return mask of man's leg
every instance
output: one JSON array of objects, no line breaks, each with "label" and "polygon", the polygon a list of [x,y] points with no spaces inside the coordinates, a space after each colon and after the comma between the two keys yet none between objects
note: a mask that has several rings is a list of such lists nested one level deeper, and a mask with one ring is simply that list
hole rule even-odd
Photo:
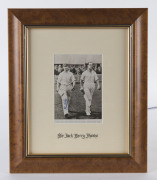
[{"label": "man's leg", "polygon": [[66,89],[66,87],[62,86],[59,91],[58,93],[60,94],[62,100],[62,104],[64,115],[67,116],[68,114],[68,99]]},{"label": "man's leg", "polygon": [[62,97],[62,103],[64,114],[64,115],[68,114],[68,98],[66,93],[64,93]]},{"label": "man's leg", "polygon": [[85,87],[85,91],[84,89],[85,93],[84,97],[86,101],[86,114],[89,115],[91,114],[91,106],[93,94],[95,90],[95,84],[87,84]]},{"label": "man's leg", "polygon": [[89,90],[90,94],[90,109],[91,107],[92,101],[94,90],[95,92],[95,83],[93,86],[92,83]]},{"label": "man's leg", "polygon": [[91,96],[90,91],[88,87],[85,87],[84,90],[85,93],[84,96],[86,103],[86,114],[89,115],[91,114],[91,109],[90,111],[92,97]]},{"label": "man's leg", "polygon": [[90,89],[91,101],[92,101],[94,90],[95,92],[95,85],[91,85]]},{"label": "man's leg", "polygon": [[71,97],[71,89],[68,89],[67,92],[67,101],[68,105],[67,103],[67,107],[69,110],[69,106]]}]

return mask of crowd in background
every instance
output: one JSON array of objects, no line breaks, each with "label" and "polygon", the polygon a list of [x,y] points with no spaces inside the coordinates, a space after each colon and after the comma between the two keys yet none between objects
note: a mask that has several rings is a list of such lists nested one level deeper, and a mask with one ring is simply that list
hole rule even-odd
[{"label": "crowd in background", "polygon": [[[87,68],[87,66],[85,65],[69,65],[70,72],[71,72],[75,75],[81,75]],[[63,70],[63,65],[61,64],[57,65],[55,65],[54,69],[54,73],[55,75],[59,75]],[[102,71],[101,64],[94,64],[93,66],[93,70],[98,74],[102,74]]]}]

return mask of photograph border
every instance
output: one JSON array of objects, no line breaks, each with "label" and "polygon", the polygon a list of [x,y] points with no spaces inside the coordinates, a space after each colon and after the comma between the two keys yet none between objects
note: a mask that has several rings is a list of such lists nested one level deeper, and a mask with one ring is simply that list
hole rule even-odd
[{"label": "photograph border", "polygon": [[[54,113],[54,117],[53,115],[54,120],[52,120],[56,123],[60,124],[64,123],[63,124],[79,123],[83,124],[82,123],[86,124],[86,123],[90,124],[94,123],[95,124],[99,123],[102,124],[103,122],[102,118],[103,116],[103,111],[102,113],[103,105],[102,107],[103,103],[101,103],[101,119],[90,119],[92,118],[88,119],[73,119],[73,121],[70,117],[69,119],[71,120],[65,119],[56,119],[55,116],[55,111]],[[90,56],[95,55],[101,55],[101,65],[103,62],[103,55],[101,54],[54,54],[54,58],[53,69],[55,65],[55,57],[56,55],[60,55],[64,56],[65,55],[78,56],[83,55],[85,56],[92,55]],[[53,96],[54,100],[54,104],[55,102],[55,91]],[[103,98],[102,95],[102,91],[101,94],[101,99]],[[102,76],[103,72],[103,70],[101,74]],[[101,89],[102,87],[104,85],[101,85]],[[54,106],[54,112],[55,110],[56,106],[55,108]],[[77,82],[75,85],[76,87]],[[53,29],[53,26],[52,27]],[[94,62],[93,63],[94,65]]]},{"label": "photograph border", "polygon": [[[147,62],[148,20],[148,8],[138,8],[123,9],[8,9],[8,31],[9,39],[8,37],[9,45],[8,49],[9,57],[9,109],[10,153],[10,173],[59,173],[63,172],[66,173],[113,172],[147,172]],[[103,157],[101,154],[97,157],[70,157],[66,156],[62,157],[26,157],[25,148],[26,150],[25,139],[25,98],[24,69],[25,60],[24,49],[24,28],[29,25],[34,26],[112,26],[116,26],[120,25],[125,26],[132,26],[133,31],[131,39],[133,43],[132,51],[132,71],[131,90],[132,94],[131,99],[131,106],[132,112],[131,121],[132,127],[131,131],[132,137],[131,145],[132,153],[130,157],[117,157],[113,156],[109,157]]]}]

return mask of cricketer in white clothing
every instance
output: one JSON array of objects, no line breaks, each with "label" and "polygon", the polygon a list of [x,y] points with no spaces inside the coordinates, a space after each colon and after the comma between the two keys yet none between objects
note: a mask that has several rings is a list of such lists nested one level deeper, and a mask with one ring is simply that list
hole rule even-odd
[{"label": "cricketer in white clothing", "polygon": [[87,70],[83,72],[81,77],[80,84],[81,88],[80,89],[83,93],[84,91],[84,96],[86,103],[86,115],[89,116],[91,115],[91,104],[93,95],[95,88],[95,83],[97,83],[97,89],[100,90],[100,86],[98,77],[96,73],[93,69],[93,64],[94,63],[90,62],[89,61]]},{"label": "cricketer in white clothing", "polygon": [[69,113],[68,109],[70,101],[71,91],[74,90],[75,84],[75,78],[73,74],[73,73],[70,72],[69,69],[68,65],[65,64],[63,65],[64,71],[59,74],[57,82],[57,91],[61,97],[62,101],[62,104],[65,118],[68,118],[69,117]]}]

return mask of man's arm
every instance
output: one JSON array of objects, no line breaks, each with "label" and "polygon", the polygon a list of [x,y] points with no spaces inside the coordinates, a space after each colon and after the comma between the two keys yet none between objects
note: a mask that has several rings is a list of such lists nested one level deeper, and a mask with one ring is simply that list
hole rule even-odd
[{"label": "man's arm", "polygon": [[72,84],[73,88],[72,86],[72,90],[75,90],[75,79]]},{"label": "man's arm", "polygon": [[83,86],[85,78],[85,76],[84,72],[83,72],[80,79],[80,90],[84,96],[84,94],[85,94]]},{"label": "man's arm", "polygon": [[99,79],[96,73],[95,74],[95,81],[97,85],[97,89],[100,90],[101,89],[99,81]]},{"label": "man's arm", "polygon": [[59,74],[57,81],[57,87],[56,91],[58,92],[60,88],[61,82],[60,84],[61,80],[61,74]]},{"label": "man's arm", "polygon": [[83,72],[80,79],[80,90],[83,90],[83,86],[85,77],[84,72]]},{"label": "man's arm", "polygon": [[101,89],[99,81],[99,79],[96,80],[97,88],[99,91]]},{"label": "man's arm", "polygon": [[80,79],[80,89],[83,89],[83,81],[84,80]]},{"label": "man's arm", "polygon": [[83,84],[84,82],[81,78],[80,81],[80,90],[84,96],[85,91],[84,93]]},{"label": "man's arm", "polygon": [[75,86],[76,80],[73,74],[72,75],[72,90],[75,90]]},{"label": "man's arm", "polygon": [[61,83],[57,82],[57,90],[56,88],[57,92],[58,92],[60,88],[60,84]]}]

